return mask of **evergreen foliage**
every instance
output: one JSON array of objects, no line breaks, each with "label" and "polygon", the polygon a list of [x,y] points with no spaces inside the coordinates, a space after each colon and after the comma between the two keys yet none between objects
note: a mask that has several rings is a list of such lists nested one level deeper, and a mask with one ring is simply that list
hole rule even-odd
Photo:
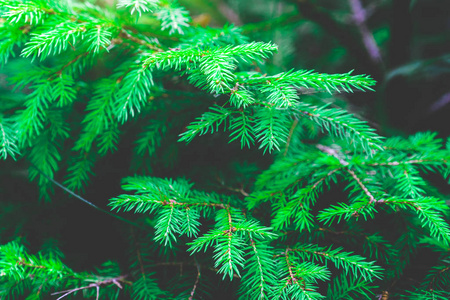
[{"label": "evergreen foliage", "polygon": [[[239,299],[371,299],[387,291],[389,283],[400,281],[418,249],[430,249],[440,258],[419,283],[396,289],[390,294],[407,299],[448,299],[450,295],[450,242],[449,207],[445,197],[432,183],[434,176],[449,180],[450,143],[431,132],[418,133],[407,137],[382,137],[365,121],[341,108],[304,95],[302,91],[311,90],[330,94],[374,91],[375,81],[368,75],[328,74],[305,70],[272,71],[268,63],[281,48],[272,42],[250,41],[240,27],[229,25],[219,28],[200,27],[176,0],[119,0],[116,7],[100,7],[89,1],[8,0],[0,2],[0,62],[9,71],[8,80],[16,93],[25,95],[12,104],[0,104],[0,161],[27,160],[29,180],[37,182],[40,196],[48,202],[55,203],[53,188],[56,178],[64,177],[66,189],[82,193],[95,176],[96,166],[114,153],[132,146],[135,166],[122,181],[123,194],[111,198],[108,205],[112,212],[134,218],[133,226],[123,223],[129,235],[128,265],[108,261],[94,271],[76,271],[65,265],[63,253],[55,246],[27,249],[27,239],[16,237],[0,246],[0,299],[62,299],[77,296],[93,299],[214,299],[215,285],[228,285]],[[161,165],[174,163],[173,153],[208,140],[211,135],[232,144],[219,146],[249,148],[254,156],[274,158],[268,167],[254,169],[248,165],[239,165],[232,186],[220,178],[221,187],[185,179],[182,172],[166,179]],[[173,266],[188,269],[168,281],[166,273],[174,274]],[[346,196],[333,198],[329,192],[337,190]]]}]

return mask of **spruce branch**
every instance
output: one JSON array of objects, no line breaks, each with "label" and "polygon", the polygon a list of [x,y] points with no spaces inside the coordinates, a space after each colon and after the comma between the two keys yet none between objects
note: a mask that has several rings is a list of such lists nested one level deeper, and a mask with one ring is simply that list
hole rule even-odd
[{"label": "spruce branch", "polygon": [[132,13],[133,15],[136,11],[140,18],[143,12],[144,13],[148,12],[152,12],[158,7],[159,1],[160,0],[119,0],[118,4],[117,5],[118,8],[127,8],[131,7],[131,15]]},{"label": "spruce branch", "polygon": [[0,43],[0,66],[2,67],[7,64],[10,57],[15,57],[14,47],[19,46],[20,48],[25,41],[26,41],[29,28],[20,26],[16,25],[13,25],[0,27],[0,36],[1,34]]},{"label": "spruce branch", "polygon": [[381,144],[382,138],[376,134],[374,129],[369,127],[366,123],[355,118],[351,115],[339,109],[320,107],[314,107],[302,103],[297,106],[298,111],[310,118],[322,128],[322,130],[329,132],[331,134],[346,140],[348,144],[352,145],[356,149],[361,149],[371,155],[373,150],[382,150]]},{"label": "spruce branch", "polygon": [[225,108],[216,105],[210,108],[210,112],[206,112],[199,118],[186,127],[187,131],[183,132],[180,136],[179,141],[183,141],[190,142],[198,135],[203,135],[209,132],[213,133],[218,131],[220,127],[223,123],[226,130],[227,126],[226,121],[233,112]]},{"label": "spruce branch", "polygon": [[5,160],[9,156],[16,160],[16,155],[20,155],[18,143],[18,132],[14,123],[12,122],[15,120],[4,118],[0,113],[0,158]]},{"label": "spruce branch", "polygon": [[161,7],[156,14],[157,19],[161,21],[161,28],[163,31],[169,29],[169,36],[176,33],[180,35],[184,35],[187,28],[189,28],[189,23],[192,21],[187,10],[184,8],[173,4],[171,5]]},{"label": "spruce branch", "polygon": [[131,287],[132,289],[131,296],[133,300],[159,299],[163,298],[167,298],[171,296],[168,292],[161,290],[157,284],[154,279],[147,277],[142,277],[133,283]]},{"label": "spruce branch", "polygon": [[390,206],[397,206],[402,209],[410,208],[417,214],[421,222],[422,227],[426,227],[430,230],[430,234],[449,247],[450,243],[450,226],[442,216],[442,212],[448,212],[448,205],[440,199],[429,197],[420,197],[413,199],[401,199],[394,197],[386,199],[383,202]]},{"label": "spruce branch", "polygon": [[292,70],[271,76],[255,75],[243,80],[244,83],[253,85],[260,84],[276,85],[279,88],[292,86],[297,89],[304,88],[312,88],[318,90],[324,90],[330,93],[335,92],[351,92],[355,89],[362,91],[369,90],[373,91],[374,90],[370,87],[375,85],[377,82],[367,75],[352,75],[353,70],[343,74],[333,74],[317,73],[310,70],[299,70],[297,71]]},{"label": "spruce branch", "polygon": [[326,299],[333,300],[348,299],[357,298],[371,299],[374,295],[374,290],[379,287],[369,285],[369,282],[359,278],[353,278],[349,280],[346,276],[341,275],[333,280],[333,283],[329,285]]},{"label": "spruce branch", "polygon": [[366,280],[371,281],[377,278],[381,278],[381,274],[382,268],[373,264],[375,262],[368,262],[362,257],[349,252],[343,252],[341,248],[331,249],[333,248],[320,247],[316,245],[301,245],[291,249],[287,249],[291,252],[297,253],[299,256],[309,260],[317,260],[321,262],[330,260],[337,268],[342,268],[347,275],[350,270],[354,274],[359,274]]},{"label": "spruce branch", "polygon": [[45,33],[39,34],[31,34],[31,38],[29,42],[26,43],[26,47],[22,51],[21,55],[25,57],[32,57],[32,60],[39,56],[42,61],[49,56],[59,54],[76,44],[77,40],[82,38],[82,34],[87,30],[85,24],[81,23],[66,22],[58,25],[52,30],[48,30],[55,25],[50,23],[47,28],[41,30]]},{"label": "spruce branch", "polygon": [[46,16],[53,14],[56,12],[51,8],[43,1],[28,1],[26,2],[15,0],[12,1],[8,1],[8,4],[4,3],[2,5],[3,10],[2,11],[1,18],[6,18],[9,22],[14,23],[28,23],[32,25],[41,23]]},{"label": "spruce branch", "polygon": [[150,95],[150,90],[153,85],[153,79],[152,74],[149,69],[142,68],[137,64],[132,66],[131,70],[127,71],[120,81],[120,87],[114,97],[114,106],[115,104],[114,112],[120,123],[124,123],[130,118],[134,117],[141,112],[147,101]]},{"label": "spruce branch", "polygon": [[260,143],[259,149],[263,148],[263,154],[268,150],[270,152],[281,149],[282,144],[286,143],[289,135],[289,131],[291,120],[285,114],[279,113],[278,109],[272,108],[265,109],[259,110],[255,117],[255,125],[256,137]]},{"label": "spruce branch", "polygon": [[185,68],[196,67],[203,63],[203,69],[207,71],[215,68],[208,68],[205,64],[206,61],[211,60],[215,57],[221,57],[225,60],[229,60],[233,64],[239,60],[246,62],[250,62],[256,60],[264,59],[277,50],[276,46],[270,43],[253,42],[251,43],[235,46],[218,47],[206,50],[201,50],[197,48],[177,49],[176,50],[157,53],[150,55],[143,61],[143,67],[145,68],[150,67],[164,70],[171,69],[180,70]]},{"label": "spruce branch", "polygon": [[242,283],[240,289],[241,297],[248,297],[251,299],[264,299],[269,297],[273,291],[273,287],[276,280],[276,266],[272,258],[273,256],[273,249],[268,244],[253,238],[252,234],[248,233],[250,243],[247,249],[246,262],[244,269],[245,272],[242,278]]}]

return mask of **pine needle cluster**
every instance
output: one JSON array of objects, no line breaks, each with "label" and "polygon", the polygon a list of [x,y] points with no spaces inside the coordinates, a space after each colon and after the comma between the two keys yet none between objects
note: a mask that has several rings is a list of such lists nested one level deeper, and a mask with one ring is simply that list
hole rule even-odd
[{"label": "pine needle cluster", "polygon": [[[311,89],[331,94],[373,90],[376,82],[367,75],[317,73],[309,70],[293,70],[271,75],[266,64],[279,49],[271,42],[249,41],[240,28],[230,25],[219,28],[195,26],[188,11],[175,0],[119,0],[117,7],[99,7],[88,1],[9,0],[0,2],[0,61],[16,94],[24,95],[12,103],[0,102],[0,160],[27,160],[30,180],[36,181],[42,198],[51,202],[54,179],[65,175],[64,186],[80,194],[93,178],[96,164],[119,149],[124,140],[133,139],[135,168],[144,175],[130,175],[122,180],[123,194],[110,199],[109,206],[114,213],[135,212],[136,228],[130,229],[129,264],[125,266],[109,261],[93,272],[76,272],[63,263],[63,254],[54,246],[31,254],[20,237],[0,246],[0,297],[6,299],[43,299],[51,295],[59,300],[77,295],[99,299],[213,299],[216,282],[229,285],[240,299],[371,299],[386,292],[405,299],[448,299],[450,282],[449,251],[450,245],[449,206],[444,197],[430,182],[436,174],[448,181],[449,172],[450,144],[429,131],[406,137],[383,138],[365,122],[343,109],[302,96],[302,89]],[[272,155],[274,162],[267,168],[254,171],[241,165],[242,187],[209,189],[183,178],[162,178],[152,174],[152,167],[173,144],[189,146],[204,135],[215,135],[243,148],[257,149],[256,155]],[[419,248],[434,251],[440,257],[420,283],[390,290],[391,283],[401,281]],[[169,282],[161,279],[166,271],[176,266],[189,269]],[[333,198],[329,190],[341,190],[342,197]],[[385,219],[383,227],[375,220],[379,218]]]}]

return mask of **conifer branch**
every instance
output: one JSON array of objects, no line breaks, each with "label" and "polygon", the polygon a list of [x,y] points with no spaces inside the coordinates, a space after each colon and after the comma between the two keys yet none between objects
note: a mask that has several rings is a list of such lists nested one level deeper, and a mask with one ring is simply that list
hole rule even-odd
[{"label": "conifer branch", "polygon": [[[85,297],[115,299],[119,290],[123,297],[136,300],[176,298],[214,298],[210,287],[229,286],[224,277],[237,281],[226,296],[246,299],[367,299],[379,291],[377,280],[383,278],[394,298],[401,293],[407,299],[448,296],[449,272],[447,252],[450,246],[449,207],[441,190],[434,186],[435,173],[449,180],[450,139],[442,140],[436,133],[426,132],[404,137],[381,138],[369,124],[341,108],[328,106],[321,101],[323,93],[313,98],[304,94],[311,92],[346,93],[374,90],[375,82],[370,76],[351,73],[328,74],[307,70],[280,71],[293,39],[280,28],[299,21],[297,12],[267,22],[239,27],[228,25],[218,28],[194,26],[188,11],[173,0],[119,0],[117,7],[107,8],[84,1],[11,0],[0,4],[0,62],[8,81],[15,85],[0,104],[0,159],[23,157],[30,162],[29,179],[36,179],[41,196],[51,199],[51,187],[55,185],[87,204],[134,226],[138,224],[121,217],[118,213],[131,212],[152,228],[131,232],[128,271],[125,276],[115,262],[108,262],[95,273],[75,272],[61,262],[61,250],[43,241],[42,251],[35,255],[29,254],[21,243],[13,242],[0,246],[0,299],[47,298],[53,293],[61,300],[82,293]],[[74,192],[82,190],[96,173],[103,177],[101,161],[111,163],[127,154],[130,144],[133,149],[133,163],[143,172],[155,175],[127,177],[122,180],[123,193],[109,200],[109,213]],[[400,291],[402,275],[415,253],[425,246],[435,252],[438,262],[411,291]],[[21,200],[4,203],[0,218],[2,239],[14,231],[26,236],[35,209],[23,209]],[[296,1],[304,15],[327,26],[337,24],[328,13],[307,1]],[[281,46],[252,40],[242,33],[256,29],[275,29]],[[225,140],[250,149],[237,157],[232,144],[230,149],[213,150]],[[201,156],[212,149],[218,163],[205,170]],[[198,190],[188,179],[158,178],[157,173],[195,178],[205,191]],[[178,140],[187,143],[201,135],[214,134],[188,146],[173,142]],[[173,278],[160,289],[157,280],[162,273]],[[64,186],[55,180],[58,174],[66,179]],[[13,160],[4,162],[7,174]],[[20,219],[19,232],[14,223],[16,217]],[[35,249],[36,235],[29,244]],[[342,25],[331,32],[342,33]],[[221,276],[204,276],[203,271]],[[336,203],[327,203],[330,194]],[[281,54],[269,60],[280,48]],[[256,157],[263,154],[267,157],[262,161]],[[388,222],[377,228],[378,221]],[[349,247],[356,253],[343,251]],[[343,247],[331,246],[335,242]]]},{"label": "conifer branch", "polygon": [[341,251],[341,248],[334,249],[321,247],[310,245],[303,245],[305,246],[289,249],[290,252],[296,252],[307,257],[313,257],[321,261],[325,260],[329,260],[334,263],[337,268],[343,268],[346,273],[349,270],[359,273],[365,280],[372,280],[376,278],[381,278],[381,274],[382,269],[374,264],[374,262],[366,262],[361,256],[355,255],[351,253]]},{"label": "conifer branch", "polygon": [[0,114],[0,158],[5,159],[6,161],[7,155],[11,156],[15,161],[16,155],[20,155],[17,137],[17,130],[14,129],[14,124],[10,120],[3,118]]}]

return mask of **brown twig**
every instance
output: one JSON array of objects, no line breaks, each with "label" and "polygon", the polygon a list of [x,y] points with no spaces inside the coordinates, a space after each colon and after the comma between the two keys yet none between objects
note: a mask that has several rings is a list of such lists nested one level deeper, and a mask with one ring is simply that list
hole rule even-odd
[{"label": "brown twig", "polygon": [[133,226],[132,228],[131,226],[131,231],[134,242],[135,243],[136,251],[137,256],[140,268],[141,273],[143,278],[146,279],[145,272],[141,255],[138,243],[137,242],[137,241]]},{"label": "brown twig", "polygon": [[196,265],[197,269],[197,275],[196,280],[194,284],[193,288],[190,294],[189,300],[193,300],[193,297],[195,293],[196,289],[198,285],[201,274],[200,267],[199,263],[195,260]]},{"label": "brown twig", "polygon": [[312,190],[314,190],[320,183],[333,174],[341,169],[342,168],[336,168],[338,169],[334,169],[330,171],[323,177],[321,179],[314,183],[311,189]]},{"label": "brown twig", "polygon": [[288,247],[284,253],[285,258],[288,268],[292,283],[298,284],[297,278],[294,275],[292,271],[292,267],[289,260],[289,251],[292,250]]},{"label": "brown twig", "polygon": [[78,291],[93,288],[95,288],[97,292],[96,295],[96,300],[98,300],[99,296],[100,286],[110,285],[113,284],[117,286],[121,289],[123,288],[121,284],[121,282],[123,283],[130,284],[130,283],[124,280],[127,276],[128,275],[122,275],[117,277],[108,279],[90,284],[86,286],[57,292],[51,294],[51,295],[64,294],[55,300],[59,300],[69,295]]},{"label": "brown twig", "polygon": [[290,129],[286,144],[285,150],[283,154],[283,156],[286,156],[287,152],[289,148],[293,133],[298,124],[298,119],[295,119]]},{"label": "brown twig", "polygon": [[423,159],[417,159],[413,160],[401,161],[397,161],[382,163],[367,163],[363,162],[361,163],[370,166],[396,166],[406,164],[415,164],[427,162],[438,162],[447,163],[447,160],[441,160]]},{"label": "brown twig", "polygon": [[347,169],[346,170],[355,180],[364,192],[369,198],[370,199],[369,204],[376,202],[378,202],[372,194],[368,189],[362,182],[360,179],[353,170]]},{"label": "brown twig", "polygon": [[[357,183],[363,191],[369,198],[370,199],[369,204],[375,203],[378,202],[382,202],[382,200],[377,200],[362,181],[356,174],[354,171],[348,168],[344,168],[352,177]],[[316,147],[325,153],[326,153],[338,159],[339,161],[344,167],[350,165],[347,161],[342,158],[336,150],[326,146],[318,144]]]},{"label": "brown twig", "polygon": [[370,57],[374,63],[382,63],[382,58],[378,47],[372,33],[369,30],[366,23],[367,15],[366,10],[362,6],[360,0],[349,0],[350,5],[353,13],[353,19],[359,31],[362,36],[364,45]]},{"label": "brown twig", "polygon": [[340,165],[347,166],[349,163],[347,161],[342,158],[336,150],[326,146],[319,144],[315,146],[323,152],[332,156],[339,160],[339,162],[342,164]]},{"label": "brown twig", "polygon": [[159,52],[163,52],[164,50],[149,43],[130,34],[124,29],[122,27],[121,31],[120,29],[119,38],[122,38],[127,39],[133,42],[146,47],[152,50]]},{"label": "brown twig", "polygon": [[242,184],[240,188],[236,188],[230,187],[225,185],[223,180],[218,176],[216,178],[219,183],[221,187],[234,192],[238,192],[242,194],[243,196],[247,197],[250,195],[244,189],[243,185]]},{"label": "brown twig", "polygon": [[48,268],[44,266],[31,264],[26,262],[22,260],[20,261],[18,261],[17,264],[20,265],[26,266],[34,268],[38,268],[43,269]]}]

